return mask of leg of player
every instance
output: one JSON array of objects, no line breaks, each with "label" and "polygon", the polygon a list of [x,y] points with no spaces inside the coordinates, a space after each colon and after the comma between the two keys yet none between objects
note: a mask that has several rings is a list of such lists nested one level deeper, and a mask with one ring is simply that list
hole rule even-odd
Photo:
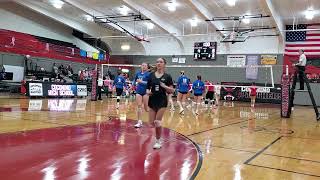
[{"label": "leg of player", "polygon": [[138,122],[139,123],[135,124],[135,128],[139,128],[142,127],[142,110],[143,96],[142,96],[139,94],[136,95],[137,111]]},{"label": "leg of player", "polygon": [[177,103],[180,109],[179,112],[181,115],[184,111],[184,110],[181,103],[183,94],[179,92],[178,91],[177,102]]},{"label": "leg of player", "polygon": [[162,129],[161,122],[163,117],[164,111],[165,113],[166,108],[161,108],[156,112],[156,116],[154,122],[156,133],[156,141],[153,147],[155,149],[160,149],[162,145],[161,143],[161,139]]}]

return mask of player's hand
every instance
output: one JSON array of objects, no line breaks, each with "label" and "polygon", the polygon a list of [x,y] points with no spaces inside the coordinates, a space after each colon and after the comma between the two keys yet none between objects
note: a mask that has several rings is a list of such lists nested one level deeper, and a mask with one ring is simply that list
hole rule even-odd
[{"label": "player's hand", "polygon": [[141,79],[137,79],[136,83],[137,82],[138,83],[142,83],[142,80]]},{"label": "player's hand", "polygon": [[151,90],[147,90],[147,93],[146,94],[150,96],[151,94],[152,96],[152,94]]}]

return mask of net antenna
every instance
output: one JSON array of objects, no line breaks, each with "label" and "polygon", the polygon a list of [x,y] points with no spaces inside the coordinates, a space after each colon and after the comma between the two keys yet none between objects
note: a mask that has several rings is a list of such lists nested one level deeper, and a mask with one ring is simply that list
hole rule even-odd
[{"label": "net antenna", "polygon": [[[190,69],[187,74],[190,78],[194,79],[199,74],[203,75],[203,80],[207,79],[213,82],[237,82],[250,83],[255,81],[255,83],[264,84],[264,86],[259,86],[262,88],[275,88],[275,75],[274,71],[276,71],[277,83],[279,83],[283,72],[283,65],[258,65],[238,66],[216,65],[167,65],[166,67],[168,72],[175,78],[174,75],[178,75],[181,70],[187,70]],[[101,68],[102,74],[105,68],[118,67],[134,67],[135,69],[140,68],[140,65],[130,64],[101,64]],[[246,70],[249,69],[257,72],[257,80],[251,80],[246,78]],[[219,86],[226,87],[249,87],[247,86],[224,85]],[[206,75],[214,71],[214,77],[206,77]]]}]

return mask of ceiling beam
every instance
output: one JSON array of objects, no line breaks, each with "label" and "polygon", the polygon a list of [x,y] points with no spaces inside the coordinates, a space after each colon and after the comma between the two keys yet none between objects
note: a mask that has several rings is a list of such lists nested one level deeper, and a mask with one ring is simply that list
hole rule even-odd
[{"label": "ceiling beam", "polygon": [[285,38],[285,33],[283,31],[285,28],[285,26],[281,18],[281,17],[276,10],[272,2],[272,0],[261,0],[260,3],[263,7],[265,11],[269,12],[269,14],[271,14],[275,24],[276,24],[277,28],[277,29],[280,33],[279,39],[280,38],[282,40],[286,39]]},{"label": "ceiling beam", "polygon": [[100,27],[96,25],[96,26],[89,25],[78,21],[76,21],[60,14],[55,13],[39,6],[33,3],[33,1],[25,0],[14,0],[14,2],[30,9],[49,18],[61,23],[69,27],[73,28],[90,35],[92,36],[96,36],[102,33],[102,32],[105,34],[111,34],[111,32],[109,30],[103,29]]},{"label": "ceiling beam", "polygon": [[135,11],[139,12],[144,16],[147,18],[151,19],[151,21],[163,30],[168,33],[174,38],[176,39],[179,44],[182,51],[184,51],[184,47],[180,38],[176,36],[181,36],[182,34],[182,30],[180,30],[173,26],[167,23],[166,21],[152,13],[152,12],[144,7],[141,6],[132,0],[123,0],[123,1],[127,6],[131,8]]},{"label": "ceiling beam", "polygon": [[[78,2],[73,0],[65,0],[63,1],[79,9],[85,13],[92,16],[105,16],[105,14],[100,13],[95,10],[90,8],[90,7],[85,6]],[[123,33],[125,32],[121,29],[121,28],[114,24],[111,23],[109,24],[108,25]],[[126,27],[124,28],[127,29],[130,33],[133,32],[134,32],[134,30],[130,28]]]},{"label": "ceiling beam", "polygon": [[[216,16],[213,15],[215,14],[213,14],[197,0],[187,0],[187,1],[191,7],[193,9],[201,16],[205,19],[211,19]],[[219,22],[215,22],[211,21],[207,23],[211,24],[214,29],[223,29],[224,27],[223,23]],[[220,31],[220,35],[224,35],[221,33]]]}]

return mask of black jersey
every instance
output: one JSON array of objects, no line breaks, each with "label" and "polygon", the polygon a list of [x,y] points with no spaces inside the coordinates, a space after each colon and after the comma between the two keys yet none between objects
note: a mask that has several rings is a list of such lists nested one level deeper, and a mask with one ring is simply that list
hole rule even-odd
[{"label": "black jersey", "polygon": [[164,83],[167,86],[171,86],[173,85],[173,81],[171,76],[169,74],[165,73],[159,78],[156,77],[154,72],[152,73],[151,73],[147,84],[147,88],[151,90],[153,96],[154,95],[166,96],[167,92],[166,91],[163,87],[160,86],[160,82]]},{"label": "black jersey", "polygon": [[149,97],[148,106],[155,111],[158,111],[159,109],[167,107],[168,102],[167,98],[167,94],[166,90],[162,87],[160,86],[160,82],[161,82],[168,86],[172,86],[173,84],[172,77],[168,74],[164,73],[162,77],[158,78],[155,75],[155,73],[152,73],[149,77],[149,79],[147,85],[147,89],[150,89],[152,93],[153,94]]}]

